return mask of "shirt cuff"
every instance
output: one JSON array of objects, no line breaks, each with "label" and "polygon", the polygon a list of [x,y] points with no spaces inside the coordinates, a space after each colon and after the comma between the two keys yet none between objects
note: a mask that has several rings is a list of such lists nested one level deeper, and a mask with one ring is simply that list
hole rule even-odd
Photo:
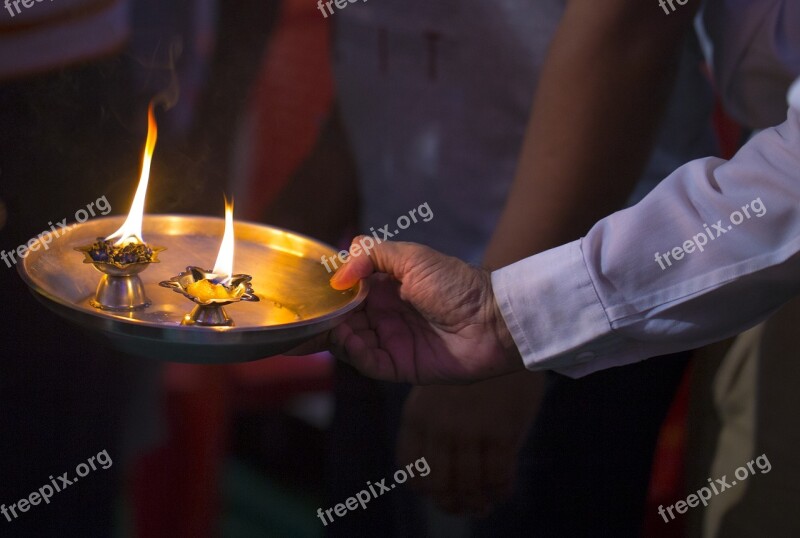
[{"label": "shirt cuff", "polygon": [[593,284],[581,251],[581,239],[525,259],[492,273],[492,283],[497,303],[527,368],[533,370],[550,369],[571,377],[579,377],[601,369],[634,361],[625,360],[621,351],[628,343],[614,332]]},{"label": "shirt cuff", "polygon": [[800,78],[797,78],[791,87],[788,94],[788,100],[790,107],[800,112]]}]

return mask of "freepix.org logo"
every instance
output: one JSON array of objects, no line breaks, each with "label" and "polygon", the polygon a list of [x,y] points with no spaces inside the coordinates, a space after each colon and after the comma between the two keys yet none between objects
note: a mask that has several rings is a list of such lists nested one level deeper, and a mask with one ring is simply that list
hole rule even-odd
[{"label": "freepix.org logo", "polygon": [[[376,231],[372,226],[370,230],[373,236],[367,235],[362,236],[356,243],[352,245],[350,251],[343,250],[334,256],[321,256],[321,262],[329,273],[338,269],[337,259],[343,265],[350,255],[358,256],[362,252],[368,255],[375,246],[400,234],[402,230],[408,229],[411,225],[420,221],[427,223],[434,219],[434,214],[427,201],[416,208],[409,211],[407,215],[402,215],[396,219],[396,227],[393,232],[390,229],[390,223],[380,228]],[[379,231],[383,238],[379,237]]]},{"label": "freepix.org logo", "polygon": [[713,496],[719,495],[756,474],[756,468],[760,470],[760,474],[768,474],[772,468],[766,453],[756,458],[737,468],[734,473],[736,480],[728,480],[728,475],[724,475],[720,478],[715,479],[707,478],[709,485],[702,487],[695,493],[691,494],[684,500],[679,500],[674,505],[670,505],[665,508],[660,504],[657,511],[667,524],[676,518],[673,509],[679,514],[684,514],[692,507],[696,507],[702,503],[704,507],[708,505]]},{"label": "freepix.org logo", "polygon": [[675,12],[677,8],[676,8],[675,4],[678,4],[679,6],[683,6],[687,4],[689,0],[659,0],[659,6],[663,9],[665,13],[669,15],[671,12]]},{"label": "freepix.org logo", "polygon": [[[49,222],[50,229],[42,232],[28,241],[26,244],[21,245],[7,253],[5,250],[0,250],[0,257],[9,268],[28,255],[30,251],[35,251],[41,248],[48,250],[53,240],[58,238],[70,230],[73,226],[67,226],[67,218],[65,218],[55,224]],[[93,202],[88,203],[85,210],[82,208],[76,211],[75,216],[76,223],[82,223],[98,214],[105,216],[110,212],[112,208],[105,195]]]},{"label": "freepix.org logo", "polygon": [[35,491],[8,506],[0,503],[0,513],[11,523],[33,507],[42,503],[49,504],[54,495],[71,486],[94,471],[109,469],[114,464],[107,450],[103,450],[95,456],[90,457],[87,461],[77,465],[75,471],[76,476],[70,478],[69,473],[65,472],[57,477],[49,476],[50,482],[43,485]]},{"label": "freepix.org logo", "polygon": [[349,498],[343,503],[339,503],[332,507],[325,510],[318,508],[317,516],[325,526],[335,521],[334,515],[341,518],[351,511],[356,511],[360,508],[364,510],[368,508],[367,503],[396,488],[398,484],[403,484],[410,478],[415,478],[414,468],[420,477],[427,477],[430,473],[431,469],[425,457],[421,457],[414,462],[407,465],[403,468],[398,469],[394,474],[394,483],[387,484],[385,478],[374,483],[367,481],[366,485],[368,489],[361,490],[354,496]]},{"label": "freepix.org logo", "polygon": [[695,251],[704,252],[706,247],[711,242],[732,231],[735,227],[752,218],[761,218],[767,213],[767,209],[760,197],[746,204],[739,210],[733,211],[729,217],[730,224],[725,226],[721,219],[709,226],[706,222],[703,226],[704,230],[684,242],[681,246],[677,246],[664,253],[655,252],[655,261],[663,271],[684,258],[686,255],[694,253]]},{"label": "freepix.org logo", "polygon": [[[45,0],[5,0],[4,4],[6,9],[9,13],[12,18],[17,14],[21,14],[20,3],[25,9],[30,8],[36,3],[41,2]],[[54,0],[48,0],[52,2]]]}]

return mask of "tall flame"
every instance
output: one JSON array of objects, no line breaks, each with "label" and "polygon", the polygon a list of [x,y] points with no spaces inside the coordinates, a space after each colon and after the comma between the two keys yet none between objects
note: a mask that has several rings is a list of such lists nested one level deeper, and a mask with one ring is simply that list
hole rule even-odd
[{"label": "tall flame", "polygon": [[213,271],[217,278],[217,283],[227,284],[230,282],[233,271],[234,247],[233,207],[233,200],[229,203],[226,198],[225,203],[225,227],[222,241]]},{"label": "tall flame", "polygon": [[148,107],[148,131],[143,155],[140,179],[127,219],[118,230],[106,238],[107,240],[116,239],[115,245],[119,246],[131,243],[144,243],[142,236],[142,225],[145,199],[148,185],[152,158],[157,138],[157,130],[152,101]]}]

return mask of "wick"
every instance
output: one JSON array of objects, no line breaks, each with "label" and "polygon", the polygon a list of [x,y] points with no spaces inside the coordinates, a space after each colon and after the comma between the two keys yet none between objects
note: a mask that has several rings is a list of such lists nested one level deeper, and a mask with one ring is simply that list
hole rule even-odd
[{"label": "wick", "polygon": [[231,280],[230,276],[219,275],[215,275],[214,278],[209,279],[212,283],[225,286],[229,286]]}]

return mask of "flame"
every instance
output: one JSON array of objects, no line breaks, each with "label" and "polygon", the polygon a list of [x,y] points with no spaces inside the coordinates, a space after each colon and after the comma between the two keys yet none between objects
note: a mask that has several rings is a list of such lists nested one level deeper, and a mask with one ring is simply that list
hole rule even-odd
[{"label": "flame", "polygon": [[222,241],[213,271],[217,278],[214,280],[218,283],[229,284],[233,272],[234,246],[233,206],[233,199],[229,204],[226,198],[225,203],[225,227]]},{"label": "flame", "polygon": [[142,236],[142,224],[144,209],[144,205],[149,179],[151,163],[157,139],[157,127],[154,115],[153,102],[148,105],[148,131],[143,155],[140,179],[127,219],[117,231],[107,237],[106,240],[117,239],[114,245],[119,246],[132,243],[144,243]]}]

